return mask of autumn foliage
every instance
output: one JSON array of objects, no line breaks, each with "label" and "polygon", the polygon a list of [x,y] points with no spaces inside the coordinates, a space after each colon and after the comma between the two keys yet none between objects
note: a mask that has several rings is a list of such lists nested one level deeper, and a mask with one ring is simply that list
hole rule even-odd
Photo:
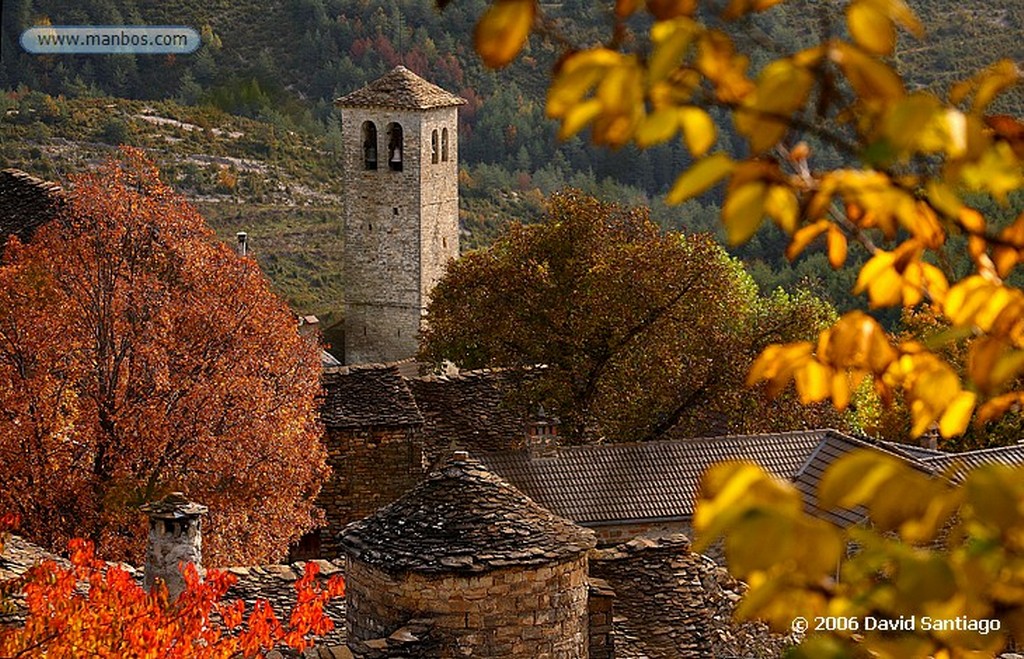
[{"label": "autumn foliage", "polygon": [[[947,439],[991,428],[991,421],[1024,408],[1024,293],[1019,284],[1024,252],[1024,122],[997,112],[1001,94],[1021,84],[1020,62],[1003,58],[942,90],[910,89],[898,70],[897,42],[925,36],[922,24],[903,0],[868,0],[799,4],[794,0],[728,0],[719,4],[686,0],[609,0],[609,31],[601,45],[574,43],[536,0],[492,0],[476,28],[476,49],[489,66],[504,66],[524,48],[533,32],[555,37],[564,51],[548,85],[547,114],[558,121],[563,139],[586,130],[599,145],[645,147],[680,138],[693,156],[666,196],[674,204],[715,190],[721,200],[721,218],[730,243],[743,243],[768,221],[788,235],[791,260],[817,242],[835,269],[846,266],[851,246],[869,252],[853,287],[871,309],[896,308],[925,313],[940,330],[926,335],[892,335],[867,311],[850,310],[815,338],[766,346],[750,368],[748,384],[766,383],[774,394],[792,388],[805,403],[827,402],[846,409],[860,391],[870,390],[884,403],[899,402],[909,414],[907,441],[933,431]],[[851,454],[828,469],[816,493],[819,506],[867,510],[872,524],[841,529],[805,513],[804,493],[746,462],[718,465],[705,474],[694,524],[704,547],[723,536],[730,570],[752,586],[737,612],[785,631],[796,616],[806,617],[812,629],[793,656],[815,658],[990,657],[1024,634],[1024,469],[996,466],[932,475],[876,451]],[[757,15],[783,5],[806,13],[805,40],[800,45],[774,44],[758,31]],[[884,632],[867,627],[866,620],[899,621],[903,615],[917,624]],[[960,622],[961,628],[925,628],[924,617]],[[816,615],[843,622],[818,629]],[[731,139],[718,139],[721,125],[728,124]]]},{"label": "autumn foliage", "polygon": [[192,564],[185,565],[186,588],[174,603],[168,600],[165,588],[148,593],[123,569],[96,559],[91,542],[74,539],[70,544],[70,564],[46,561],[32,569],[16,583],[6,584],[3,593],[19,593],[24,605],[24,623],[0,630],[0,657],[48,656],[55,659],[89,657],[125,657],[161,659],[206,659],[259,656],[279,645],[301,650],[311,646],[314,637],[328,633],[334,624],[324,613],[324,606],[332,599],[343,595],[345,585],[338,575],[322,584],[317,580],[317,564],[307,562],[304,576],[295,582],[296,602],[286,622],[281,622],[265,600],[258,600],[248,609],[242,600],[225,601],[224,597],[237,578],[226,572],[208,571],[202,579]]},{"label": "autumn foliage", "polygon": [[159,180],[158,172],[138,151],[126,150],[98,170],[71,178],[70,202],[59,217],[39,230],[29,245],[10,239],[0,264],[0,436],[0,508],[19,514],[26,538],[58,551],[74,536],[92,539],[104,558],[138,563],[146,534],[138,506],[179,489],[210,507],[205,550],[213,565],[272,561],[315,522],[314,499],[324,473],[324,455],[315,418],[319,368],[318,348],[298,335],[295,320],[253,262],[219,243],[195,210]]},{"label": "autumn foliage", "polygon": [[792,396],[771,402],[763,391],[749,391],[743,386],[747,367],[758,351],[770,342],[814,335],[835,317],[830,306],[808,294],[760,296],[750,276],[709,236],[662,232],[643,209],[629,209],[596,200],[574,190],[552,196],[543,223],[531,225],[512,224],[492,247],[468,254],[450,267],[432,294],[420,357],[439,364],[445,358],[464,368],[500,367],[531,374],[518,390],[534,406],[541,404],[560,419],[563,433],[572,441],[585,441],[596,427],[607,440],[636,441],[657,437],[669,430],[684,435],[785,430],[822,423],[835,426],[843,422],[831,409],[806,410]]}]

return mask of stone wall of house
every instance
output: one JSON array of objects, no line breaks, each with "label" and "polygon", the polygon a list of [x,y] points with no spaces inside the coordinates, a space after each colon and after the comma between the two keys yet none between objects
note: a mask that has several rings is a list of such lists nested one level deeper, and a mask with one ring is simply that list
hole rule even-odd
[{"label": "stone wall of house", "polygon": [[613,634],[614,604],[615,594],[608,583],[601,579],[590,577],[589,581],[588,604],[588,659],[615,659]]},{"label": "stone wall of house", "polygon": [[339,557],[341,553],[337,543],[341,530],[349,523],[367,516],[398,498],[418,483],[424,476],[422,448],[417,430],[409,427],[362,430],[344,430],[328,429],[324,436],[331,472],[318,497],[318,504],[325,512],[327,525],[321,532],[321,557],[331,559]]},{"label": "stone wall of house", "polygon": [[445,658],[472,656],[481,659],[506,659],[510,657],[548,657],[552,659],[586,659],[588,638],[587,559],[585,555],[572,560],[541,566],[518,567],[477,574],[435,574],[409,573],[393,575],[349,557],[346,570],[346,592],[349,627],[349,647],[355,657],[368,658],[380,655],[389,638],[413,619],[428,625],[437,645],[429,654],[408,654],[403,656]]},{"label": "stone wall of house", "polygon": [[674,522],[627,523],[615,524],[607,524],[588,526],[597,535],[598,545],[603,547],[621,544],[637,537],[659,537],[667,535],[680,533],[690,536],[693,528],[689,522]]},{"label": "stone wall of house", "polygon": [[[345,108],[342,113],[343,161],[346,187],[344,221],[345,255],[345,363],[394,362],[415,355],[422,313],[430,290],[439,278],[448,259],[458,255],[457,123],[456,107],[420,111],[383,108]],[[367,169],[364,162],[363,127],[369,121],[376,127],[377,169]],[[393,124],[402,126],[402,171],[391,169],[388,127]],[[447,128],[449,139],[449,160],[433,164],[431,138],[433,131]]]}]

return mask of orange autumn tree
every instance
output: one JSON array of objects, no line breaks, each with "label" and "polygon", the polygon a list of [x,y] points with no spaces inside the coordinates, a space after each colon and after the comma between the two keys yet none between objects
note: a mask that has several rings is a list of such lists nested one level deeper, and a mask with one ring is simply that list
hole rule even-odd
[{"label": "orange autumn tree", "polygon": [[[287,621],[281,622],[265,600],[258,600],[248,609],[243,601],[223,599],[237,577],[226,572],[210,571],[201,580],[192,564],[185,566],[186,589],[171,603],[164,588],[148,594],[124,569],[95,559],[92,543],[76,539],[70,543],[70,564],[46,561],[31,569],[23,578],[0,584],[0,607],[6,604],[5,595],[22,594],[24,622],[0,629],[0,657],[10,658],[44,656],[55,659],[84,657],[127,657],[161,659],[211,659],[260,656],[277,646],[287,646],[300,651],[311,646],[315,638],[333,630],[333,621],[325,615],[325,606],[333,599],[344,595],[344,583],[338,574],[322,584],[317,580],[317,564],[308,562],[303,576],[294,583],[296,599]],[[0,517],[0,553],[4,543],[4,532],[15,525],[14,515]]]},{"label": "orange autumn tree", "polygon": [[[1024,405],[1024,292],[1018,284],[1024,252],[1024,122],[998,111],[1001,96],[1020,90],[1021,63],[1004,58],[939,90],[912,89],[895,65],[898,45],[925,37],[922,24],[903,0],[846,0],[834,3],[801,3],[797,0],[608,0],[606,39],[576,43],[573,18],[535,0],[492,0],[476,25],[476,49],[487,64],[502,67],[518,55],[535,31],[563,50],[548,87],[547,115],[559,121],[562,138],[587,130],[599,145],[645,147],[681,138],[693,158],[668,192],[668,203],[680,203],[716,188],[721,189],[721,217],[730,243],[743,243],[768,221],[790,236],[786,255],[793,259],[815,242],[823,245],[833,268],[845,267],[850,244],[865,247],[869,259],[859,268],[855,289],[872,309],[926,307],[947,330],[925,340],[892,336],[865,311],[850,311],[814,340],[768,346],[754,362],[747,380],[781,391],[792,383],[804,403],[828,401],[844,409],[860,386],[873,390],[884,402],[899,397],[911,414],[909,440],[933,429],[948,439]],[[931,477],[873,452],[843,459],[825,474],[817,495],[820,506],[866,507],[873,526],[841,530],[805,514],[801,493],[750,464],[724,464],[706,473],[694,524],[705,545],[723,535],[730,569],[752,586],[738,610],[743,617],[765,619],[782,631],[799,615],[811,621],[811,632],[793,655],[815,659],[858,657],[916,658],[991,657],[1011,638],[1024,639],[1024,468],[983,467],[952,481]],[[999,629],[926,629],[921,625],[890,632],[867,628],[864,621],[902,617],[997,621]],[[800,40],[766,45],[757,16],[788,11],[806,18]],[[947,345],[969,339],[963,373],[947,360]],[[967,256],[967,272],[949,266],[956,251]],[[826,615],[834,624],[815,630],[815,617]],[[732,139],[718,140],[723,123]]]},{"label": "orange autumn tree", "polygon": [[73,177],[68,206],[27,244],[10,239],[0,264],[0,467],[0,510],[18,513],[25,537],[58,551],[74,536],[93,540],[104,559],[138,562],[147,534],[138,506],[179,489],[210,507],[205,549],[213,565],[274,560],[317,520],[313,501],[324,475],[325,458],[315,417],[319,367],[318,347],[299,336],[293,316],[251,259],[243,258],[218,241],[194,208],[160,181],[156,168],[137,151],[127,149],[94,172]]}]

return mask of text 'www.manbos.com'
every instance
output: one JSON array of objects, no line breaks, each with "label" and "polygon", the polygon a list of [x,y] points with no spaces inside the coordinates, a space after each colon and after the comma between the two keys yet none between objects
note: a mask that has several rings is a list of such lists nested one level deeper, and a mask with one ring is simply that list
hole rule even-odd
[{"label": "text 'www.manbos.com'", "polygon": [[200,34],[192,28],[183,26],[38,26],[24,30],[19,41],[26,52],[37,54],[187,54],[196,50],[201,43]]}]

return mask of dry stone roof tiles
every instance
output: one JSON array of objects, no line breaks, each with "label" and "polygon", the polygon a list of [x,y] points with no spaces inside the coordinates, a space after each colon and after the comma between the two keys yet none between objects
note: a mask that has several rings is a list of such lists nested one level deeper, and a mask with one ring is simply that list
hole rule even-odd
[{"label": "dry stone roof tiles", "polygon": [[[246,611],[251,611],[257,600],[264,600],[268,602],[279,620],[286,622],[296,603],[295,583],[305,572],[305,562],[282,564],[226,568],[238,579],[225,594],[224,601],[242,600],[246,605]],[[334,624],[333,629],[317,639],[315,648],[304,653],[305,657],[338,657],[346,644],[346,605],[344,596],[330,600],[324,608],[324,613]],[[315,560],[318,570],[317,578],[321,583],[344,571],[341,565],[332,561]]]},{"label": "dry stone roof tiles", "polygon": [[463,105],[466,101],[427,81],[403,66],[399,65],[383,76],[361,88],[335,101],[338,107],[369,108],[391,108],[413,110],[420,110],[443,107]]},{"label": "dry stone roof tiles", "polygon": [[424,422],[405,380],[394,365],[362,365],[342,367],[325,372],[322,379],[324,398],[321,407],[321,420],[328,429],[346,429],[415,426]]},{"label": "dry stone roof tiles", "polygon": [[463,372],[456,375],[432,375],[410,379],[408,385],[423,415],[424,423],[422,433],[426,457],[429,464],[433,464],[451,448],[466,449],[471,455],[522,448],[525,442],[527,429],[527,415],[525,409],[510,399],[508,394],[515,381],[513,374],[507,371],[484,370]]},{"label": "dry stone roof tiles", "polygon": [[413,571],[432,573],[477,573],[514,566],[537,565],[558,562],[577,556],[596,545],[593,533],[543,508],[475,460],[457,454],[405,495],[368,518],[349,524],[342,533],[340,543],[353,558],[391,572]]},{"label": "dry stone roof tiles", "polygon": [[0,173],[0,251],[10,234],[16,235],[23,241],[30,239],[32,234],[38,227],[54,218],[64,199],[64,192],[59,184],[42,180],[17,169],[2,169]]},{"label": "dry stone roof tiles", "polygon": [[738,623],[733,620],[733,612],[746,587],[707,557],[691,552],[688,539],[679,533],[655,538],[639,538],[615,547],[596,551],[591,555],[590,574],[605,581],[615,593],[613,634],[616,659],[705,659],[709,657],[764,657],[781,656],[783,648],[793,642],[788,637],[771,634],[762,623]]}]

